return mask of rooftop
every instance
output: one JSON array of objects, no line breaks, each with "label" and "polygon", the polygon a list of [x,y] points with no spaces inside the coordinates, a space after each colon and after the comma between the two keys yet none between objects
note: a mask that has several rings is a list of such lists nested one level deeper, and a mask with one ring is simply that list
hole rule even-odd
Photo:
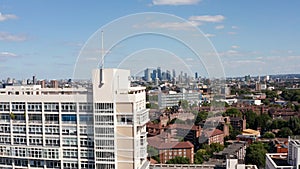
[{"label": "rooftop", "polygon": [[219,155],[227,155],[225,156],[230,155],[234,155],[234,154],[245,146],[245,143],[244,143],[236,142],[238,143],[234,143],[230,145],[222,151],[216,154]]}]

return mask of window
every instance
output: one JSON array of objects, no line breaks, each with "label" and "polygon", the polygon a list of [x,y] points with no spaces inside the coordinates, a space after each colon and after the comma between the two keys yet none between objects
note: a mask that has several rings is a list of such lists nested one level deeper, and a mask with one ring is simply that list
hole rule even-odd
[{"label": "window", "polygon": [[66,158],[77,158],[78,156],[78,154],[77,149],[63,149],[63,157]]},{"label": "window", "polygon": [[12,111],[20,111],[24,112],[25,110],[25,102],[12,102]]},{"label": "window", "polygon": [[93,135],[94,134],[93,130],[93,126],[80,126],[80,135]]},{"label": "window", "polygon": [[123,125],[132,125],[133,123],[132,124],[133,120],[133,115],[117,115],[117,120],[118,124]]},{"label": "window", "polygon": [[76,107],[76,103],[61,103],[61,111],[64,112],[76,112],[77,108]]},{"label": "window", "polygon": [[58,161],[46,161],[46,167],[49,168],[60,168],[60,162]]},{"label": "window", "polygon": [[7,122],[10,121],[10,114],[8,113],[4,113],[0,115],[0,120],[3,121]]},{"label": "window", "polygon": [[59,112],[59,103],[44,103],[44,111],[47,112]]},{"label": "window", "polygon": [[45,140],[45,144],[48,146],[60,146],[60,138],[58,137],[46,137]]},{"label": "window", "polygon": [[93,159],[94,157],[94,153],[93,149],[81,149],[80,153],[80,157],[86,159]]},{"label": "window", "polygon": [[16,166],[20,166],[27,167],[28,165],[28,160],[24,159],[15,159],[14,162],[15,167]]},{"label": "window", "polygon": [[79,112],[92,112],[93,110],[92,103],[79,103]]},{"label": "window", "polygon": [[68,162],[65,162],[64,160],[63,167],[65,169],[77,169],[78,167],[78,166],[77,162],[72,161]]},{"label": "window", "polygon": [[37,123],[35,122],[41,123],[42,121],[42,114],[28,114],[29,123],[30,122],[34,122]]},{"label": "window", "polygon": [[76,123],[77,119],[76,114],[62,114],[62,122],[65,123]]},{"label": "window", "polygon": [[60,133],[59,130],[59,126],[45,126],[45,134],[46,134],[50,135],[48,134],[53,135],[58,135]]},{"label": "window", "polygon": [[26,132],[26,126],[20,125],[14,125],[13,128],[13,133],[20,133],[25,134]]},{"label": "window", "polygon": [[94,163],[86,161],[82,161],[81,164],[81,168],[84,169],[94,169]]},{"label": "window", "polygon": [[101,140],[103,139],[96,139],[95,141],[97,149],[114,149],[114,140],[109,140],[105,139]]},{"label": "window", "polygon": [[93,140],[89,138],[80,138],[80,145],[83,147],[93,147],[94,143],[93,145]]},{"label": "window", "polygon": [[77,127],[75,126],[63,126],[62,129],[62,134],[65,135],[77,135]]},{"label": "window", "polygon": [[26,140],[26,136],[14,136],[13,139],[14,144],[21,144],[25,145],[27,141]]},{"label": "window", "polygon": [[11,115],[10,115],[13,120],[17,121],[21,122],[19,121],[25,122],[25,118],[26,114],[22,113],[22,114],[11,113]]},{"label": "window", "polygon": [[114,161],[115,157],[113,152],[96,152],[96,156],[97,160],[102,161]]},{"label": "window", "polygon": [[10,133],[10,125],[8,124],[0,124],[0,133]]},{"label": "window", "polygon": [[40,160],[31,160],[29,161],[30,167],[43,167],[44,165],[44,161]]},{"label": "window", "polygon": [[0,102],[0,111],[10,111],[10,106],[9,102]]},{"label": "window", "polygon": [[29,134],[42,134],[42,126],[40,125],[30,125],[29,128]]},{"label": "window", "polygon": [[77,146],[77,138],[70,138],[66,137],[68,138],[63,138],[63,146]]},{"label": "window", "polygon": [[93,116],[91,115],[79,115],[80,123],[83,124],[92,124],[93,122]]},{"label": "window", "polygon": [[42,103],[27,103],[27,111],[32,112],[42,112]]},{"label": "window", "polygon": [[96,115],[95,118],[95,125],[114,125],[114,117],[111,115]]},{"label": "window", "polygon": [[114,128],[104,127],[96,127],[95,130],[95,136],[98,137],[114,137]]},{"label": "window", "polygon": [[59,115],[57,114],[45,114],[45,123],[50,124],[48,123],[52,124],[50,123],[54,124],[58,124],[59,122]]},{"label": "window", "polygon": [[29,144],[32,145],[42,145],[43,143],[42,142],[43,138],[41,137],[33,136],[29,136]]},{"label": "window", "polygon": [[9,144],[11,143],[11,139],[9,135],[0,135],[0,143]]},{"label": "window", "polygon": [[13,147],[12,149],[11,147],[12,153],[13,156],[24,157],[26,156],[26,148],[20,147]]},{"label": "window", "polygon": [[113,110],[113,103],[95,103],[95,109],[100,110]]}]

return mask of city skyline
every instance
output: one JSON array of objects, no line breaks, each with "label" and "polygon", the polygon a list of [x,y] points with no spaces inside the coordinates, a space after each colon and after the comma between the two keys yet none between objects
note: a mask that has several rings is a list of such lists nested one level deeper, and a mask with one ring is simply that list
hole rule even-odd
[{"label": "city skyline", "polygon": [[[224,67],[226,77],[235,76],[253,75],[290,74],[299,73],[300,59],[299,50],[297,46],[300,38],[297,32],[299,28],[299,22],[297,6],[298,1],[281,2],[277,1],[254,1],[236,2],[232,1],[220,2],[209,0],[178,0],[174,1],[160,0],[147,1],[140,0],[123,3],[116,1],[107,1],[103,2],[91,1],[89,3],[65,1],[59,3],[50,1],[44,2],[36,2],[32,1],[20,2],[3,0],[0,4],[0,22],[1,26],[0,33],[0,62],[1,79],[12,77],[19,79],[25,79],[33,75],[47,79],[71,78],[77,57],[86,40],[97,30],[102,26],[120,17],[131,14],[145,12],[160,12],[167,13],[181,17],[199,28],[215,47]],[[172,29],[186,29],[186,24],[166,23],[162,26]],[[187,62],[191,61],[191,57],[182,55],[182,59]],[[175,49],[180,53],[181,48]],[[197,72],[201,75],[205,73]]]}]

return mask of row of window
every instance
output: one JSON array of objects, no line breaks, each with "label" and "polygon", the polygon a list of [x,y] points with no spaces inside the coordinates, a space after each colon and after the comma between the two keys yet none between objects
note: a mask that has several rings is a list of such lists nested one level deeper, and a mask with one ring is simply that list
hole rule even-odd
[{"label": "row of window", "polygon": [[[10,119],[14,120],[21,121],[25,122],[26,114],[22,113],[23,114],[17,113],[6,113],[0,115],[0,120],[9,122]],[[57,114],[45,114],[45,123],[50,124],[58,124],[59,122],[60,116]],[[61,117],[62,123],[77,123],[77,115],[75,114],[62,114]],[[30,123],[42,123],[42,114],[28,114],[28,119]],[[82,124],[89,124],[93,123],[93,116],[91,115],[81,115],[80,113],[79,118],[79,122]]]},{"label": "row of window", "polygon": [[59,153],[58,149],[54,149],[48,148],[44,149],[40,148],[32,148],[16,147],[12,147],[0,146],[0,154],[2,154],[4,156],[10,156],[27,157],[41,158],[58,159],[59,157]]},{"label": "row of window", "polygon": [[[60,168],[61,166],[61,165],[60,161],[38,160],[34,159],[36,160],[18,159],[6,158],[2,157],[4,158],[0,158],[0,164],[5,165],[12,165],[13,162],[15,167],[28,167],[28,163],[30,167],[39,167],[43,168],[45,164],[46,166],[46,168]],[[66,161],[68,162],[63,162],[63,168],[66,169],[73,169],[78,168],[78,166],[77,162],[71,161],[70,162]],[[82,161],[81,164],[81,168],[84,169],[95,169],[94,164],[95,163]]]},{"label": "row of window", "polygon": [[0,164],[5,165],[12,165],[13,162],[14,164],[14,166],[28,167],[28,163],[30,167],[44,167],[44,163],[45,164],[47,168],[56,168],[60,167],[60,161],[52,161],[36,160],[20,159],[15,159],[2,157],[1,159],[0,157]]},{"label": "row of window", "polygon": [[[62,112],[76,112],[77,110],[77,103],[73,102],[63,103],[61,103],[59,107],[59,104],[60,103],[53,103],[47,102],[43,103],[39,102],[28,102],[27,105],[27,111],[32,112],[42,112],[42,108],[44,105],[44,111],[47,112],[58,112],[60,107]],[[26,102],[12,102],[11,105],[11,110],[14,111],[25,111],[26,104],[24,103]],[[91,112],[93,109],[92,103],[80,103],[78,104],[79,112]],[[10,111],[10,102],[0,102],[0,111]]]}]

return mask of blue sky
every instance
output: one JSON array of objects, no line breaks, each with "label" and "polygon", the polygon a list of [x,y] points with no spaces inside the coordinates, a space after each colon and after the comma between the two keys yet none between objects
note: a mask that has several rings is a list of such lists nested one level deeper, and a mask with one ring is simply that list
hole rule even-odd
[{"label": "blue sky", "polygon": [[74,65],[80,50],[90,36],[102,26],[120,17],[135,13],[148,12],[161,12],[176,15],[194,23],[210,40],[218,52],[225,71],[226,76],[262,75],[288,73],[300,73],[300,32],[300,13],[299,9],[300,1],[296,0],[285,1],[273,0],[248,0],[242,1],[236,0],[144,0],[118,1],[114,0],[100,1],[96,0],[84,1],[65,0],[61,1],[56,0],[40,1],[28,0],[24,1],[10,0],[0,0],[0,79],[11,77],[18,79],[28,78],[34,75],[42,79],[49,79],[54,78],[59,79],[72,77]]}]

